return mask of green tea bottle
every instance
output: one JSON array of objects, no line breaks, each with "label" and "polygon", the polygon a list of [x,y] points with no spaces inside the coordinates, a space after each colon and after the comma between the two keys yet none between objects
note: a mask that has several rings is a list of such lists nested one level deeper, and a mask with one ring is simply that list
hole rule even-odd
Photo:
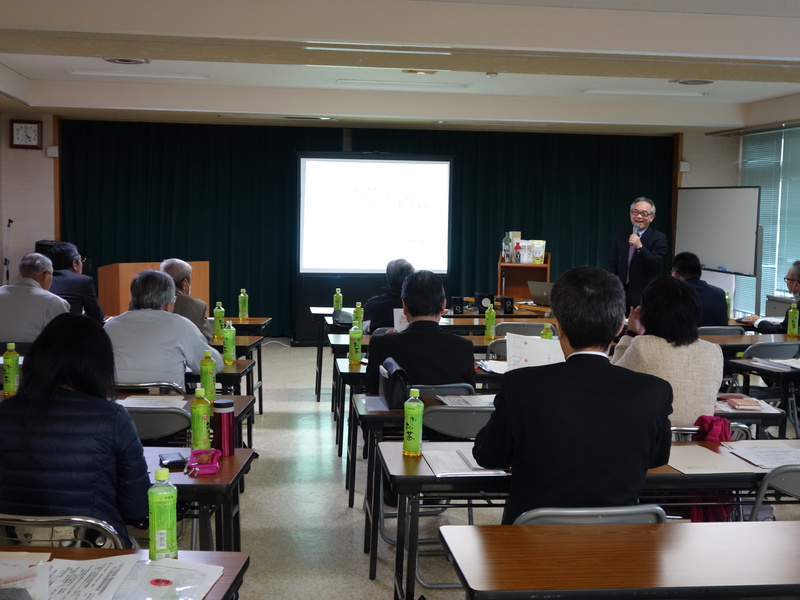
[{"label": "green tea bottle", "polygon": [[353,315],[353,324],[357,324],[359,328],[363,331],[363,322],[364,310],[362,306],[361,302],[356,302],[356,304]]},{"label": "green tea bottle", "polygon": [[343,306],[343,296],[340,288],[336,288],[333,297],[333,311],[341,311]]},{"label": "green tea bottle", "polygon": [[200,363],[200,386],[205,392],[205,396],[211,403],[216,397],[215,390],[216,392],[216,364],[212,356],[212,350],[204,350],[204,357]]},{"label": "green tea bottle", "polygon": [[554,337],[552,328],[550,323],[545,323],[543,329],[541,333],[541,339],[553,339]]},{"label": "green tea bottle", "polygon": [[169,482],[169,469],[156,469],[155,474],[155,484],[150,487],[148,491],[149,525],[149,559],[154,560],[178,557],[177,530],[177,488]]},{"label": "green tea bottle", "polygon": [[224,325],[225,311],[221,301],[217,301],[214,310],[213,308],[214,326],[213,339],[217,342],[222,341],[222,332]]},{"label": "green tea bottle", "polygon": [[212,413],[212,405],[205,396],[205,391],[202,387],[195,390],[195,397],[192,402],[190,411],[191,415],[191,435],[192,439],[191,446],[192,450],[211,449],[211,443],[210,432]]},{"label": "green tea bottle", "polygon": [[798,311],[797,304],[793,302],[788,312],[788,317],[787,334],[797,336],[798,334]]},{"label": "green tea bottle", "polygon": [[349,348],[348,355],[349,363],[352,365],[360,364],[362,356],[362,342],[363,332],[355,322],[349,332]]},{"label": "green tea bottle", "polygon": [[236,358],[236,331],[232,324],[232,320],[227,320],[223,332],[223,360],[225,365],[233,365]]},{"label": "green tea bottle", "polygon": [[494,309],[493,305],[489,305],[485,312],[485,339],[495,339],[496,335],[496,312]]},{"label": "green tea bottle", "polygon": [[239,312],[238,318],[241,320],[245,320],[249,318],[249,298],[246,292],[246,288],[242,288],[240,294],[238,298]]},{"label": "green tea bottle", "polygon": [[728,292],[726,290],[725,293],[725,297],[727,308],[727,320],[729,321],[731,318],[731,298]]},{"label": "green tea bottle", "polygon": [[404,404],[404,422],[403,445],[403,456],[416,457],[422,456],[421,445],[424,405],[419,396],[419,390],[413,387],[409,392],[409,398]]},{"label": "green tea bottle", "polygon": [[8,342],[6,351],[3,355],[3,397],[11,397],[17,393],[19,382],[19,355],[15,349],[15,342]]}]

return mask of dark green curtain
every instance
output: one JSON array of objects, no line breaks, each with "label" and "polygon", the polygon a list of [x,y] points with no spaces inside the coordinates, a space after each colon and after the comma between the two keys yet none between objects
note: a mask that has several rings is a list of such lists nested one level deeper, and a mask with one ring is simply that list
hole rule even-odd
[{"label": "dark green curtain", "polygon": [[[61,125],[62,239],[72,241],[98,266],[120,262],[159,261],[169,256],[211,261],[211,296],[233,311],[239,288],[246,287],[251,297],[251,314],[273,316],[270,335],[292,335],[296,317],[307,308],[295,305],[297,280],[298,152],[329,152],[342,150],[343,129],[107,122],[64,120]],[[669,233],[673,139],[669,137],[572,135],[562,134],[361,129],[352,131],[352,151],[445,155],[454,156],[451,229],[451,268],[447,287],[455,293],[494,288],[501,241],[505,230],[520,230],[525,238],[544,239],[552,256],[552,279],[574,264],[606,264],[613,234],[630,226],[626,209],[635,196],[646,195],[658,204],[657,227]],[[327,288],[319,293],[327,299]]]}]

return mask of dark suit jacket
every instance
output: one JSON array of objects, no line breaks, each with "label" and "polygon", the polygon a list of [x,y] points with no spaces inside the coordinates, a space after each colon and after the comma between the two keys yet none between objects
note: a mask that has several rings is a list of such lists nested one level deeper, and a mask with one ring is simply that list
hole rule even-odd
[{"label": "dark suit jacket", "polygon": [[70,306],[70,313],[79,315],[85,312],[87,316],[91,317],[102,323],[104,318],[104,313],[98,302],[93,279],[89,276],[76,273],[70,270],[54,270],[50,292],[66,300]]},{"label": "dark suit jacket", "polygon": [[391,357],[406,371],[412,384],[427,385],[467,382],[475,386],[474,352],[472,342],[460,336],[446,332],[434,321],[414,321],[405,331],[390,333],[371,338],[368,350],[367,393],[378,393],[380,375],[379,370],[380,366],[386,358]]},{"label": "dark suit jacket", "polygon": [[208,314],[206,302],[184,294],[176,289],[176,300],[173,311],[176,314],[183,316],[191,321],[195,324],[206,339],[207,342],[211,341],[213,334],[213,329],[210,322],[207,318]]},{"label": "dark suit jacket", "polygon": [[628,262],[629,240],[631,233],[631,228],[619,233],[615,239],[608,265],[608,270],[617,275],[625,285],[626,295],[626,302],[628,306],[639,306],[642,291],[648,283],[659,275],[662,263],[668,251],[668,243],[665,235],[650,225],[641,236],[642,247],[635,251],[629,267]]},{"label": "dark suit jacket", "polygon": [[396,308],[402,308],[401,292],[400,288],[385,287],[383,294],[375,296],[367,300],[364,306],[364,321],[370,321],[369,333],[381,327],[394,327],[394,314],[393,310]]},{"label": "dark suit jacket", "polygon": [[788,330],[788,313],[789,309],[787,309],[784,320],[780,323],[775,323],[765,320],[761,321],[756,327],[757,333],[772,334],[786,334]]},{"label": "dark suit jacket", "polygon": [[510,495],[505,507],[503,523],[508,524],[525,511],[542,507],[584,507],[634,505],[648,469],[665,464],[669,457],[671,438],[669,415],[672,411],[672,388],[668,383],[654,376],[638,373],[612,365],[607,357],[578,353],[562,363],[513,370],[503,375],[501,390],[494,400],[495,411],[487,424],[476,436],[473,454],[477,462],[487,468],[512,468]]},{"label": "dark suit jacket", "polygon": [[684,280],[696,290],[701,305],[702,313],[700,322],[700,326],[723,326],[728,325],[727,304],[725,297],[725,292],[720,288],[709,284],[699,278]]}]

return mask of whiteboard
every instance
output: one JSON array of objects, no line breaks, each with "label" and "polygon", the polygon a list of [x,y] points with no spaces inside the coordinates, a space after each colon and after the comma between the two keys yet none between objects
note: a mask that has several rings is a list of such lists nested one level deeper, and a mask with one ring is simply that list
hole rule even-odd
[{"label": "whiteboard", "polygon": [[696,254],[706,270],[752,276],[756,275],[756,251],[759,208],[760,186],[747,187],[679,188],[677,197],[675,254],[686,251]]}]

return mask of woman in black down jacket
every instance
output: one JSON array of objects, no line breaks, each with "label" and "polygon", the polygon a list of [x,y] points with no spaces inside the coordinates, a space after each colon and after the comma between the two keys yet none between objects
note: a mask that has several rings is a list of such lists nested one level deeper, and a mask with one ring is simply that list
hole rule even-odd
[{"label": "woman in black down jacket", "polygon": [[125,524],[144,520],[147,516],[147,491],[150,484],[142,447],[134,425],[125,408],[110,400],[114,395],[114,359],[110,341],[99,322],[84,316],[64,314],[52,320],[39,335],[24,358],[18,395],[0,401],[0,513],[46,516],[80,515],[100,519],[112,525],[127,545],[131,545]]}]

